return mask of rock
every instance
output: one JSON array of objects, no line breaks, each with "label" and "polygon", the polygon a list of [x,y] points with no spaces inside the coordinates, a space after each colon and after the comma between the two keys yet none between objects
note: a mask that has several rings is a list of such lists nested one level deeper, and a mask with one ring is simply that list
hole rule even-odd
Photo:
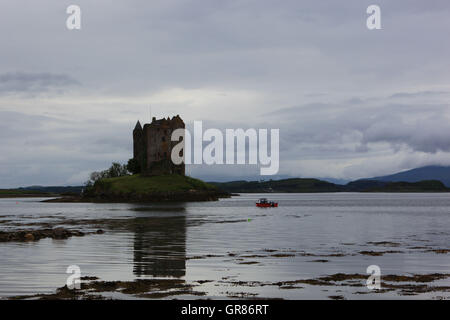
[{"label": "rock", "polygon": [[[8,232],[0,231],[0,242],[19,241],[19,242],[30,241],[37,241],[44,238],[63,239],[67,239],[73,236],[84,236],[85,234],[84,232],[77,230],[70,230],[60,227],[53,229],[48,229],[50,228],[35,230],[20,230]],[[93,233],[103,234],[104,232],[100,229]]]},{"label": "rock", "polygon": [[64,229],[64,228],[58,227],[60,228],[53,229],[53,234],[52,234],[54,239],[64,239],[68,238],[71,234],[70,235],[70,231]]},{"label": "rock", "polygon": [[34,239],[35,239],[33,234],[32,233],[28,233],[26,234],[25,235],[25,240],[28,241],[34,241]]},{"label": "rock", "polygon": [[99,278],[95,276],[83,276],[85,277],[81,277],[80,280],[91,281],[95,280],[99,280]]}]

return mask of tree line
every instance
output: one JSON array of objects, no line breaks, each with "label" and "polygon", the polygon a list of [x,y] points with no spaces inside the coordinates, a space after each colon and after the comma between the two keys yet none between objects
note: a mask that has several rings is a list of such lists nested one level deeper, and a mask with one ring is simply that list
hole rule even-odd
[{"label": "tree line", "polygon": [[92,187],[97,181],[104,179],[120,177],[128,175],[137,174],[141,172],[140,167],[137,161],[133,158],[128,161],[128,164],[121,164],[117,162],[113,162],[111,166],[107,169],[102,171],[95,171],[91,173],[88,180],[85,184],[86,188]]}]

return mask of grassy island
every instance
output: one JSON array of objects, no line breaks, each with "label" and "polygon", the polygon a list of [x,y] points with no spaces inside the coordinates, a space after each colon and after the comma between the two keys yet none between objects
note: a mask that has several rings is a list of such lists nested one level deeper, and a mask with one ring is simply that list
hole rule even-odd
[{"label": "grassy island", "polygon": [[211,201],[218,200],[219,197],[229,197],[228,193],[220,190],[215,186],[190,177],[176,174],[155,176],[143,176],[139,174],[111,178],[107,178],[96,181],[94,185],[86,189],[82,196],[77,198],[69,197],[52,200],[49,201],[66,202],[72,201],[89,202],[138,202],[193,201]]},{"label": "grassy island", "polygon": [[213,191],[217,191],[216,187],[197,179],[192,178],[188,176],[176,175],[177,174],[170,175],[152,176],[148,177],[138,174],[134,175],[130,175],[121,177],[103,179],[97,182],[94,186],[94,191],[117,193],[129,193],[144,194],[156,192],[174,192],[194,190]]}]

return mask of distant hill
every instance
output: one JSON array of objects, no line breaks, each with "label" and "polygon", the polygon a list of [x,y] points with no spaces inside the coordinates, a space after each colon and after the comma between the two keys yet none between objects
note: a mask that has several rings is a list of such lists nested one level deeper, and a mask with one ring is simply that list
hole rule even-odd
[{"label": "distant hill", "polygon": [[370,190],[379,189],[383,187],[390,182],[383,181],[369,180],[361,179],[363,180],[358,180],[350,182],[344,186],[346,192],[362,192]]},{"label": "distant hill", "polygon": [[25,187],[19,188],[19,190],[34,191],[49,193],[54,193],[59,194],[70,193],[81,194],[82,190],[83,190],[84,186],[28,186],[30,187]]},{"label": "distant hill", "polygon": [[349,183],[343,187],[343,191],[352,192],[450,192],[450,189],[445,186],[441,181],[435,180],[426,180],[415,182],[394,182],[371,180],[359,180]]},{"label": "distant hill", "polygon": [[309,193],[332,192],[450,192],[450,189],[445,186],[442,182],[435,180],[427,180],[416,182],[394,182],[370,180],[359,180],[351,182],[345,185],[339,185],[316,179],[294,178],[289,179],[264,181],[235,181],[222,183],[220,182],[211,182],[209,183],[225,191],[233,193]]},{"label": "distant hill", "polygon": [[322,177],[320,177],[316,179],[318,179],[322,180],[335,184],[340,185],[344,185],[350,182],[350,180],[334,178]]},{"label": "distant hill", "polygon": [[450,187],[450,166],[426,166],[417,168],[389,175],[371,178],[362,180],[392,181],[390,182],[416,182],[426,180],[438,180],[442,182],[445,186]]},{"label": "distant hill", "polygon": [[216,182],[210,182],[210,183],[225,191],[233,193],[259,193],[274,192],[291,193],[314,192],[337,192],[341,191],[341,186],[328,182],[316,179],[298,178],[291,178],[289,179],[262,181],[235,181],[222,183]]},{"label": "distant hill", "polygon": [[5,198],[26,197],[42,197],[47,196],[50,194],[40,191],[31,190],[19,189],[0,189],[0,198]]}]

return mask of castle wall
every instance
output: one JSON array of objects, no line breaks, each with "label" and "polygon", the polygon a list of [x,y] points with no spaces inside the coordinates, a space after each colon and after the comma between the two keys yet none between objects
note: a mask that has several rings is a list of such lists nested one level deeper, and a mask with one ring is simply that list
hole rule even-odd
[{"label": "castle wall", "polygon": [[139,123],[133,131],[133,158],[137,160],[141,165],[142,168],[144,152],[144,147],[143,132],[142,128]]}]

